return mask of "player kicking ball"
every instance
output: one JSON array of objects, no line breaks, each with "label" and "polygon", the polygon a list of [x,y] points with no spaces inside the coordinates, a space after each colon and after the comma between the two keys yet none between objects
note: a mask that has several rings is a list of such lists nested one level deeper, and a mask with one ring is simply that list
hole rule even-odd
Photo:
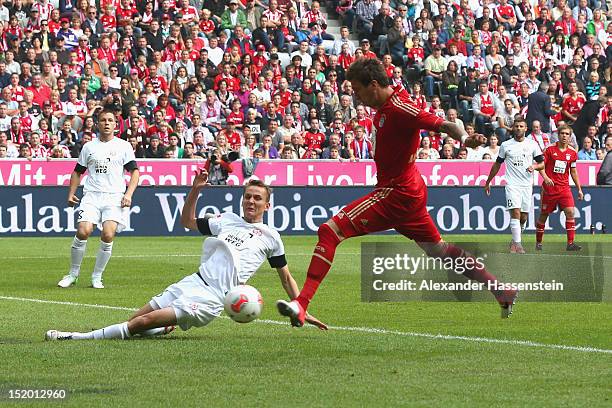
[{"label": "player kicking ball", "polygon": [[531,207],[533,192],[533,173],[534,169],[533,162],[541,163],[545,160],[538,145],[534,140],[524,138],[527,129],[526,122],[523,118],[516,118],[512,130],[513,138],[502,143],[496,162],[492,166],[484,188],[487,195],[490,196],[490,184],[500,169],[502,163],[506,162],[506,184],[505,188],[506,198],[506,205],[511,217],[510,224],[512,239],[510,246],[510,253],[525,254],[522,244],[521,236],[526,224]]},{"label": "player kicking ball", "polygon": [[[415,163],[420,142],[420,129],[443,132],[471,147],[482,145],[485,136],[468,137],[464,129],[455,124],[416,107],[406,90],[402,86],[392,87],[380,61],[369,59],[359,59],[350,66],[346,75],[359,99],[377,111],[373,122],[376,132],[376,141],[374,158],[377,166],[377,186],[371,193],[349,204],[318,229],[318,239],[308,270],[304,287],[297,298],[291,297],[291,301],[279,300],[276,305],[281,315],[289,317],[292,325],[299,327],[303,326],[307,309],[319,286],[332,266],[337,246],[346,239],[388,229],[392,229],[417,243],[430,257],[455,259],[469,257],[461,248],[443,241],[427,210],[427,189]],[[502,317],[510,317],[517,291],[494,291],[495,296],[502,308]],[[497,282],[497,278],[484,268],[474,267],[464,273],[465,277],[485,284]]]},{"label": "player kicking ball", "polygon": [[566,219],[565,223],[567,235],[567,251],[579,251],[583,248],[574,242],[575,236],[574,201],[571,189],[569,185],[569,175],[578,189],[578,199],[583,200],[584,196],[581,188],[576,166],[576,162],[578,158],[576,150],[569,145],[572,132],[570,126],[560,126],[558,130],[559,141],[555,144],[547,147],[544,153],[544,163],[537,164],[534,168],[539,171],[544,180],[542,186],[542,201],[540,215],[536,225],[536,250],[541,251],[546,222],[550,213],[555,211],[557,207],[565,213]]},{"label": "player kicking ball", "polygon": [[[101,240],[92,276],[92,288],[103,289],[102,275],[111,257],[114,237],[126,227],[133,194],[138,184],[139,172],[132,147],[128,142],[113,136],[117,125],[114,111],[104,110],[98,114],[99,138],[84,145],[70,179],[70,184],[67,201],[69,206],[78,206],[77,217],[78,226],[71,248],[71,265],[69,273],[59,281],[58,286],[64,289],[77,283],[83,258],[86,251],[87,241],[96,225],[102,225]],[[84,171],[90,172],[83,189],[84,195],[81,201],[75,194]],[[126,190],[124,176],[124,171],[130,172],[130,179]]]},{"label": "player kicking ball", "polygon": [[[204,240],[200,265],[198,271],[169,286],[161,293],[155,296],[126,322],[85,333],[50,330],[46,332],[45,340],[78,340],[127,339],[135,335],[146,336],[163,335],[173,330],[176,325],[183,329],[205,326],[222,313],[225,294],[237,285],[246,283],[266,259],[278,273],[283,287],[290,297],[296,297],[300,291],[288,268],[283,243],[278,232],[263,223],[263,215],[270,207],[270,188],[257,179],[246,184],[242,201],[243,219],[232,213],[225,213],[215,216],[208,214],[203,218],[196,218],[195,206],[200,193],[207,183],[208,171],[200,170],[195,177],[181,215],[181,222],[184,227],[211,236]],[[326,325],[308,314],[305,320],[323,330],[327,329]]]}]

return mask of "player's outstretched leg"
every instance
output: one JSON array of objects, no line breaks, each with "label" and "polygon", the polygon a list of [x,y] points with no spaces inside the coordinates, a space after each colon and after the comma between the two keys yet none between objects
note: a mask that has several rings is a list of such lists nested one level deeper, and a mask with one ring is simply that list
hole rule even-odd
[{"label": "player's outstretched leg", "polygon": [[[436,258],[450,258],[454,259],[463,258],[470,258],[474,256],[455,245],[442,241],[436,243],[430,243],[418,242],[417,244],[425,251],[428,256]],[[474,280],[485,285],[489,288],[493,288],[497,287],[498,278],[489,272],[483,264],[481,268],[478,262],[469,262],[471,263],[462,262],[461,265],[473,265],[472,269],[467,267],[463,274],[466,278]],[[493,294],[502,308],[501,317],[506,318],[512,314],[512,309],[518,294],[517,290],[502,290],[490,289]]]},{"label": "player's outstretched leg", "polygon": [[177,323],[175,312],[171,307],[167,307],[134,318],[127,322],[116,324],[99,329],[84,333],[76,332],[66,332],[55,330],[48,330],[45,335],[45,340],[49,341],[58,340],[91,340],[114,339],[127,339],[136,335],[152,335],[169,333]]},{"label": "player's outstretched leg", "polygon": [[336,226],[332,219],[326,223],[320,226],[318,230],[318,240],[309,266],[305,283],[298,297],[290,302],[279,300],[277,306],[279,313],[284,316],[289,317],[293,326],[299,327],[303,326],[307,309],[319,286],[329,271],[332,265],[337,245],[342,241]]},{"label": "player's outstretched leg", "polygon": [[93,230],[93,224],[86,222],[80,222],[78,225],[78,229],[71,246],[71,264],[69,273],[62,278],[58,283],[58,287],[66,288],[77,283],[80,272],[81,265],[86,251],[87,241],[89,236]]},{"label": "player's outstretched leg", "polygon": [[[162,335],[166,335],[174,331],[176,327],[174,326],[167,326],[165,327],[161,327],[149,329],[138,334],[142,337],[150,337]],[[151,307],[149,303],[146,303],[142,308],[135,312],[133,316],[127,321],[129,322],[140,316],[142,316],[152,312],[156,310]]]}]

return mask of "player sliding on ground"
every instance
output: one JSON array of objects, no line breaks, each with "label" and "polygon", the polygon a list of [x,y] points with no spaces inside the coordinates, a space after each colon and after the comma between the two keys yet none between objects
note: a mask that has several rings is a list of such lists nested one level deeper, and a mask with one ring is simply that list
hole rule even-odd
[{"label": "player sliding on ground", "polygon": [[[300,327],[304,324],[307,307],[331,267],[337,246],[345,239],[388,229],[392,229],[413,240],[431,257],[458,258],[469,256],[460,248],[443,241],[426,208],[427,190],[415,163],[417,150],[420,144],[420,129],[446,133],[469,146],[475,147],[484,143],[484,136],[468,137],[464,129],[453,123],[415,107],[407,91],[400,86],[391,87],[385,71],[379,61],[370,59],[360,59],[353,63],[347,71],[347,78],[361,101],[377,110],[374,120],[376,133],[375,158],[378,182],[376,188],[368,195],[349,204],[318,229],[318,239],[307,273],[305,284],[298,297],[289,302],[280,299],[276,304],[281,314],[290,318],[292,325]],[[502,308],[502,317],[508,317],[512,311],[512,306],[516,297],[516,291],[495,291],[495,296]],[[483,268],[473,268],[463,274],[468,278],[486,284],[494,285],[498,279]]]},{"label": "player sliding on ground", "polygon": [[556,144],[549,146],[544,153],[544,163],[537,164],[534,168],[539,171],[544,180],[542,186],[541,212],[536,225],[536,250],[542,250],[542,241],[545,230],[545,225],[550,213],[555,211],[557,207],[565,213],[566,219],[565,223],[567,234],[567,251],[580,251],[581,247],[574,242],[575,236],[574,201],[571,189],[569,185],[570,174],[578,190],[578,199],[582,200],[584,198],[576,168],[577,153],[575,149],[569,145],[572,132],[570,126],[560,126],[558,130],[559,140]]},{"label": "player sliding on ground", "polygon": [[[103,289],[102,275],[111,256],[115,234],[125,228],[133,194],[138,184],[139,174],[132,146],[127,142],[113,135],[117,126],[115,114],[110,110],[104,110],[97,115],[100,134],[98,138],[84,145],[71,177],[67,201],[69,206],[79,206],[77,231],[71,246],[71,266],[68,274],[57,283],[59,287],[66,288],[77,283],[88,239],[96,225],[102,225],[101,240],[92,276],[92,288]],[[81,177],[85,171],[90,172],[83,189],[84,195],[81,201],[75,194]],[[132,174],[126,190],[124,175],[126,170]]]},{"label": "player sliding on ground", "polygon": [[[245,187],[242,202],[244,218],[232,213],[224,213],[216,216],[208,215],[203,218],[196,218],[195,208],[200,192],[207,182],[208,173],[202,169],[195,178],[181,214],[181,222],[184,227],[210,236],[204,240],[199,270],[167,288],[139,310],[126,322],[85,333],[48,330],[45,337],[48,340],[75,340],[126,339],[136,335],[149,336],[169,333],[177,325],[183,329],[205,326],[221,314],[225,294],[235,286],[246,283],[266,259],[277,270],[283,287],[290,297],[297,297],[299,289],[289,270],[285,257],[283,242],[277,232],[262,222],[264,212],[270,208],[270,188],[259,181],[250,181]],[[312,316],[307,315],[305,321],[324,330],[328,327]]]}]

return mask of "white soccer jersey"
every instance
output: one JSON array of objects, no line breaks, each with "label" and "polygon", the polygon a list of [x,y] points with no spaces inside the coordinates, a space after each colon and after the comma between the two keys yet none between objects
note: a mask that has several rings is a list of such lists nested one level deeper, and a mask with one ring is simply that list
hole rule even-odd
[{"label": "white soccer jersey", "polygon": [[285,255],[283,243],[278,232],[263,223],[249,223],[234,213],[227,212],[209,219],[208,223],[212,236],[204,240],[199,273],[207,284],[221,290],[224,294],[235,286],[246,282],[267,259]]},{"label": "white soccer jersey", "polygon": [[532,186],[533,182],[533,173],[528,172],[527,168],[533,164],[533,159],[538,156],[542,155],[540,148],[533,140],[525,138],[522,142],[518,142],[514,139],[503,142],[499,150],[498,159],[499,162],[505,161],[506,165],[506,181],[508,185],[515,186]]},{"label": "white soccer jersey", "polygon": [[84,192],[124,193],[126,189],[124,177],[124,165],[136,159],[130,143],[114,136],[110,141],[103,142],[98,139],[89,142],[84,145],[78,159],[78,164],[87,168],[89,173],[84,186]]}]

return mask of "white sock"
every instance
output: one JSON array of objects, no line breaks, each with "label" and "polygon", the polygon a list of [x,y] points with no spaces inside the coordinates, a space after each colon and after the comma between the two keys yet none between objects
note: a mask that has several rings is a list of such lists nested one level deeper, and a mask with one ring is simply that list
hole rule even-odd
[{"label": "white sock", "polygon": [[71,260],[70,275],[74,276],[78,276],[80,272],[80,269],[84,255],[86,251],[87,240],[81,240],[75,236],[72,243],[71,248]]},{"label": "white sock", "polygon": [[99,249],[97,255],[93,273],[92,276],[92,280],[102,279],[101,278],[107,264],[110,259],[112,252],[113,242],[107,243],[101,240]]},{"label": "white sock", "polygon": [[116,324],[100,329],[95,330],[87,333],[72,333],[72,340],[91,340],[114,339],[127,339],[131,336],[128,330],[128,322],[123,322],[125,323]]},{"label": "white sock", "polygon": [[521,229],[520,220],[518,219],[511,219],[510,222],[510,227],[512,235],[512,240],[516,243],[521,243]]}]

